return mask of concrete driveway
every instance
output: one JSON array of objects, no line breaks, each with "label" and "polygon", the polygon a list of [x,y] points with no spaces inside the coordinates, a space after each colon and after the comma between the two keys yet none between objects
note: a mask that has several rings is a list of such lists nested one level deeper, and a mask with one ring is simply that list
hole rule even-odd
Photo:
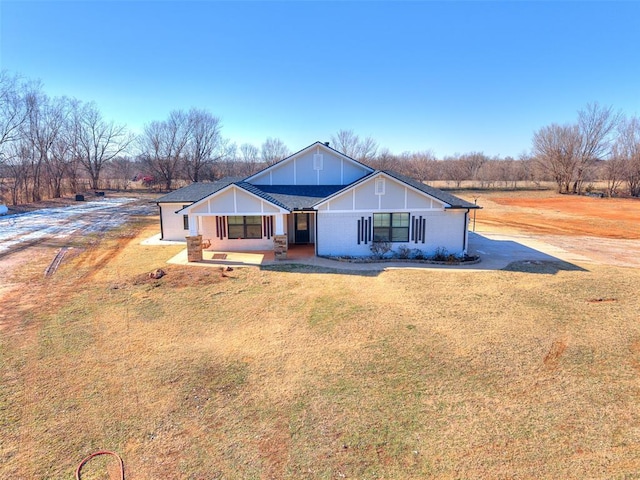
[{"label": "concrete driveway", "polygon": [[530,235],[487,233],[482,234],[469,232],[469,253],[480,255],[482,261],[476,266],[482,270],[495,270],[505,268],[510,262],[526,261],[549,262],[564,262],[572,264],[583,263],[593,263],[591,259],[578,253],[569,251],[536,238]]},{"label": "concrete driveway", "polygon": [[512,261],[532,260],[545,261],[561,261],[573,264],[596,264],[640,268],[640,240],[636,240],[581,236],[525,234],[509,234],[489,232],[474,233],[469,232],[469,247],[470,253],[478,253],[482,259],[481,266],[487,269],[503,268]]}]

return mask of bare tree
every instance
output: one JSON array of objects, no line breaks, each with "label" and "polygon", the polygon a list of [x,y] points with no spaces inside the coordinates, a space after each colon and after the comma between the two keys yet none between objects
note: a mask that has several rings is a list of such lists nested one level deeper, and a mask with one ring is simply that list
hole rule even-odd
[{"label": "bare tree", "polygon": [[51,144],[46,160],[47,181],[49,182],[50,193],[54,198],[58,198],[62,196],[65,188],[64,183],[75,175],[77,175],[78,163],[76,154],[73,115],[73,111],[74,101],[64,97],[52,99],[55,124],[57,128],[57,132]]},{"label": "bare tree", "polygon": [[28,142],[33,152],[31,156],[31,192],[30,197],[31,201],[39,201],[43,197],[42,184],[53,184],[53,192],[49,192],[54,196],[61,196],[61,183],[64,170],[56,167],[56,158],[52,156],[52,149],[57,140],[61,140],[61,136],[66,123],[68,111],[66,101],[62,99],[51,99],[43,93],[31,95],[30,103],[32,103],[28,120],[23,127],[24,137]]},{"label": "bare tree", "polygon": [[428,181],[437,179],[439,167],[435,155],[430,151],[424,151],[422,152],[418,152],[408,155],[409,173],[410,176],[424,183]]},{"label": "bare tree", "polygon": [[400,170],[399,166],[400,162],[399,158],[395,156],[395,155],[386,148],[381,150],[379,154],[375,157],[370,159],[358,159],[361,161],[376,169],[381,170]]},{"label": "bare tree", "polygon": [[18,202],[20,188],[24,186],[23,177],[27,177],[27,169],[22,168],[27,155],[28,145],[22,141],[25,123],[28,121],[33,103],[29,99],[39,91],[39,85],[26,83],[17,76],[10,75],[6,70],[1,70],[0,75],[0,183],[10,187],[13,205]]},{"label": "bare tree", "polygon": [[105,121],[95,103],[77,104],[74,111],[74,129],[76,153],[81,164],[90,176],[91,188],[99,189],[100,174],[104,166],[114,158],[123,153],[133,141],[135,137],[127,130],[126,126]]},{"label": "bare tree", "polygon": [[28,101],[29,97],[36,93],[40,90],[39,86],[34,84],[27,84],[19,79],[19,77],[10,75],[5,69],[0,72],[0,150],[5,143],[17,140],[21,137],[21,129],[24,123],[28,120],[32,104]]},{"label": "bare tree", "polygon": [[613,135],[621,120],[621,114],[613,111],[613,107],[603,107],[596,103],[588,105],[578,113],[578,128],[580,136],[580,143],[573,185],[573,193],[581,193],[583,184],[597,162],[609,158],[614,139]]},{"label": "bare tree", "polygon": [[486,164],[489,159],[481,152],[471,152],[466,154],[461,155],[458,159],[461,167],[465,173],[466,180],[477,180],[481,169]]},{"label": "bare tree", "polygon": [[533,152],[537,159],[538,166],[553,177],[557,184],[560,192],[581,193],[584,183],[593,171],[597,162],[607,159],[610,155],[616,127],[620,121],[621,115],[613,111],[612,107],[601,107],[598,103],[590,104],[578,112],[578,121],[574,124],[560,126],[555,124],[542,128],[534,133],[533,146]]},{"label": "bare tree", "polygon": [[171,190],[173,182],[178,176],[185,157],[191,133],[191,125],[188,115],[181,110],[171,111],[168,119],[164,121],[155,121],[145,125],[144,132],[140,138],[140,144],[141,156],[143,163],[148,170],[153,173],[157,180],[163,180],[166,190]]},{"label": "bare tree", "polygon": [[535,132],[533,142],[533,153],[540,168],[551,175],[558,187],[559,193],[569,193],[576,169],[577,169],[578,155],[581,145],[580,131],[576,125],[562,125],[552,124]]},{"label": "bare tree", "polygon": [[274,138],[268,137],[262,145],[261,151],[263,160],[267,165],[271,165],[289,156],[290,152],[286,145],[278,138]]},{"label": "bare tree", "polygon": [[241,175],[250,175],[256,172],[260,164],[260,153],[258,148],[248,143],[240,145],[237,158],[240,163],[238,170]]},{"label": "bare tree", "polygon": [[128,189],[135,174],[137,167],[136,163],[132,161],[132,159],[126,156],[119,156],[112,160],[108,167],[109,177],[116,181],[116,188],[126,190]]},{"label": "bare tree", "polygon": [[455,182],[456,188],[460,188],[463,181],[468,179],[468,171],[465,166],[460,160],[460,154],[453,155],[455,156],[445,158],[443,164],[443,174],[446,180],[451,180]]},{"label": "bare tree", "polygon": [[626,168],[627,164],[624,158],[618,154],[614,146],[614,151],[610,159],[603,163],[601,171],[601,178],[607,182],[606,193],[608,197],[616,196],[619,189],[625,180]]},{"label": "bare tree", "polygon": [[378,148],[378,144],[370,137],[362,139],[351,130],[347,130],[341,129],[336,134],[331,136],[331,141],[335,148],[337,150],[352,158],[365,163],[369,163],[375,159]]},{"label": "bare tree", "polygon": [[193,108],[187,114],[188,124],[188,141],[185,148],[184,158],[185,162],[185,170],[188,177],[192,182],[199,182],[203,169],[212,163],[218,162],[227,155],[228,146],[228,142],[222,138],[221,133],[222,124],[219,118],[214,116],[207,111]]},{"label": "bare tree", "polygon": [[614,152],[612,160],[616,160],[621,163],[622,175],[627,184],[629,195],[636,197],[640,197],[640,118],[634,117],[622,119],[619,126],[619,134],[616,142],[614,146]]},{"label": "bare tree", "polygon": [[10,184],[11,196],[11,201],[13,205],[28,201],[27,194],[29,185],[31,160],[33,154],[33,150],[27,140],[23,139],[19,139],[9,143],[8,147],[6,148],[3,167],[12,180]]}]

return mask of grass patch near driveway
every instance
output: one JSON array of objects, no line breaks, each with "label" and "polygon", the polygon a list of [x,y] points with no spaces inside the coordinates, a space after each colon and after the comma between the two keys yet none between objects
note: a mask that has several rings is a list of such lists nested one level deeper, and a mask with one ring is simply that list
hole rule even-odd
[{"label": "grass patch near driveway", "polygon": [[[588,271],[554,270],[532,273],[521,271],[394,270],[374,275],[303,269],[236,269],[223,275],[218,269],[164,265],[180,247],[149,247],[138,244],[154,230],[140,224],[138,238],[113,233],[63,263],[54,276],[44,279],[39,266],[29,266],[14,276],[24,282],[22,293],[0,307],[12,313],[0,339],[2,387],[0,391],[0,478],[71,478],[79,460],[97,449],[115,450],[123,457],[128,479],[185,478],[326,478],[631,478],[640,471],[640,306],[640,270],[589,265]],[[161,267],[168,275],[153,281],[144,274]],[[99,463],[87,465],[88,478],[99,478]]]}]

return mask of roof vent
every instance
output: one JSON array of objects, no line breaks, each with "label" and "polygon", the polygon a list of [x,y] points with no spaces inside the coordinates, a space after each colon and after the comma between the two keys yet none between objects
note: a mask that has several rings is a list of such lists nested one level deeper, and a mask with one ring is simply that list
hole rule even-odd
[{"label": "roof vent", "polygon": [[326,146],[329,146],[330,144],[330,142],[324,142],[325,147]]}]

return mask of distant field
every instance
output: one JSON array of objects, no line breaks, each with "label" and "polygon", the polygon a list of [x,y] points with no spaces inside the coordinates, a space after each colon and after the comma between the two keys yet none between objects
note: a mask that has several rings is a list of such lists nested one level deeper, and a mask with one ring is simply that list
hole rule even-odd
[{"label": "distant field", "polygon": [[[0,354],[2,386],[0,394],[0,478],[72,478],[79,460],[95,450],[108,449],[121,453],[129,479],[280,479],[629,478],[640,478],[640,296],[640,269],[585,265],[583,270],[527,270],[515,265],[503,271],[405,270],[359,274],[299,267],[231,270],[169,266],[164,263],[182,248],[141,246],[140,240],[158,232],[154,217],[85,241],[80,239],[53,277],[41,275],[59,247],[53,242],[0,259]],[[552,232],[567,235],[583,235],[589,223],[588,235],[606,235],[619,225],[636,235],[632,218],[623,213],[638,203],[569,197],[548,193],[464,192],[460,195],[486,207],[476,217],[478,229]],[[85,467],[83,478],[117,478],[109,460],[94,460]],[[165,278],[150,281],[146,274],[159,266],[167,271]]]},{"label": "distant field", "polygon": [[609,238],[632,239],[640,239],[640,199],[606,198],[558,194],[551,190],[533,191],[472,191],[464,190],[452,192],[471,202],[476,201],[483,208],[475,214],[477,223],[487,230],[513,231],[574,236],[581,235]]}]

